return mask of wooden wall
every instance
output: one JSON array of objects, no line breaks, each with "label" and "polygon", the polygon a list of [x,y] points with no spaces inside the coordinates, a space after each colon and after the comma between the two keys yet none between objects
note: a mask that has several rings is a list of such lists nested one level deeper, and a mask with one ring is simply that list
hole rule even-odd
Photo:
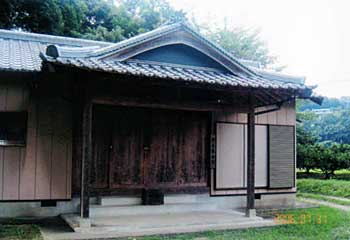
[{"label": "wooden wall", "polygon": [[[284,103],[280,110],[259,115],[255,117],[256,124],[261,124],[282,125],[295,126],[296,122],[295,102],[291,101],[290,102]],[[247,123],[247,114],[243,113],[218,112],[215,116],[216,121],[223,122],[243,123]],[[262,111],[268,108],[262,107],[256,110],[258,111]]]},{"label": "wooden wall", "polygon": [[4,112],[9,111],[28,111],[27,134],[26,147],[20,147],[0,146],[0,200],[34,200],[57,199],[67,199],[71,198],[71,153],[72,142],[71,113],[70,105],[66,102],[58,97],[50,97],[30,96],[28,87],[26,83],[19,81],[0,81],[0,111]]},{"label": "wooden wall", "polygon": [[[265,131],[273,127],[281,130],[284,134],[282,135],[284,142],[280,138],[276,143],[276,136],[269,138],[273,144],[273,159],[267,157],[267,151],[272,152],[268,147],[266,133],[263,135],[257,126],[256,131],[256,137],[255,141],[256,147],[256,171],[255,175],[256,187],[262,187],[255,190],[258,193],[274,193],[282,191],[295,191],[293,184],[295,170],[294,149],[295,143],[293,142],[295,138],[294,127],[296,123],[295,101],[284,103],[280,110],[259,115],[255,119],[257,124],[265,124],[258,127],[265,127]],[[229,130],[233,130],[241,124],[247,124],[247,114],[240,113],[220,112],[215,113],[215,121],[220,122],[217,125],[217,163],[216,168],[211,170],[211,192],[213,195],[246,194],[244,181],[246,177],[242,170],[245,157],[243,152],[247,149],[240,144],[233,146],[232,142],[239,142],[238,138],[242,138],[243,127],[234,133],[235,136],[227,136]],[[224,141],[229,142],[228,146],[219,143]],[[270,169],[267,169],[266,161],[270,161],[269,165]],[[262,111],[268,108],[261,108],[256,111]],[[217,176],[220,174],[225,174],[225,171],[227,176]],[[271,184],[271,175],[275,182]],[[271,188],[275,186],[279,187],[282,189]],[[265,188],[263,182],[268,183]],[[270,177],[266,176],[270,171]],[[266,125],[271,125],[267,128],[266,129]],[[281,142],[284,144],[281,148]],[[229,159],[221,159],[229,157]],[[261,157],[266,155],[266,158]],[[281,166],[281,161],[284,161]],[[229,128],[224,126],[231,126]],[[281,170],[276,168],[283,168]],[[286,151],[280,150],[287,149]]]}]

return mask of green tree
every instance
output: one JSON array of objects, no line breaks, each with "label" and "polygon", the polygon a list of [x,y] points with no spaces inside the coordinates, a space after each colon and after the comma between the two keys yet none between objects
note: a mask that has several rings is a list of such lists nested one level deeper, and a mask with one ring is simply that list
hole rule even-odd
[{"label": "green tree", "polygon": [[297,167],[301,169],[305,169],[307,174],[309,174],[311,169],[312,169],[316,168],[318,164],[318,160],[316,156],[315,149],[315,145],[313,144],[302,144],[298,143],[297,146]]},{"label": "green tree", "polygon": [[[183,11],[174,9],[167,0],[3,0],[0,6],[0,27],[7,29],[21,29],[25,31],[85,38],[89,39],[116,42],[129,38],[138,34],[152,30],[164,24],[178,22],[191,22],[194,28],[198,29],[199,27],[193,19],[189,20]],[[264,42],[260,40],[258,31],[252,31],[240,28],[234,28],[230,30],[227,28],[217,28],[213,30],[209,29],[203,33],[233,54],[238,58],[257,61],[265,66],[274,62],[275,58],[269,55],[267,46]],[[199,28],[205,28],[203,25]]]},{"label": "green tree", "polygon": [[233,27],[231,28],[225,27],[223,28],[207,29],[207,33],[208,37],[226,50],[232,53],[236,58],[254,61],[260,63],[264,67],[274,64],[276,61],[276,57],[269,54],[268,48],[265,42],[260,39],[259,34],[260,34],[259,30],[255,30],[238,27]]},{"label": "green tree", "polygon": [[53,34],[58,34],[62,33],[63,28],[63,24],[61,8],[59,1],[55,0],[47,0],[43,1],[39,0],[5,0],[0,6],[0,11],[1,27],[8,28],[19,28],[27,31],[40,32],[49,32]]},{"label": "green tree", "polygon": [[[308,175],[310,170],[315,168],[317,164],[317,160],[315,157],[315,150],[314,146],[318,140],[318,136],[314,131],[306,130],[304,125],[306,121],[311,121],[317,117],[315,114],[308,112],[297,112],[297,116],[298,122],[296,127],[297,145],[297,167],[300,168],[305,169]],[[298,102],[297,104],[297,109],[300,107]]]},{"label": "green tree", "polygon": [[314,158],[318,160],[317,167],[321,169],[324,174],[326,179],[328,179],[332,176],[334,176],[334,171],[344,169],[349,167],[350,149],[350,145],[345,144],[331,143],[317,143],[315,146],[314,144],[315,150],[314,152],[315,154]]},{"label": "green tree", "polygon": [[21,29],[25,31],[86,38],[90,39],[99,40],[112,41],[116,42],[153,29],[163,24],[178,21],[185,21],[187,18],[183,11],[173,9],[166,0],[110,0],[106,1],[102,0],[5,0],[0,6],[0,27],[8,29]]}]

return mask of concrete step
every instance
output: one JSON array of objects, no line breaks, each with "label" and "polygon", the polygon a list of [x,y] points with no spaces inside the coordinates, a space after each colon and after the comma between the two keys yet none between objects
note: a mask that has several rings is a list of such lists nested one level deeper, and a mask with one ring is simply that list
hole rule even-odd
[{"label": "concrete step", "polygon": [[134,196],[111,196],[109,197],[100,197],[98,203],[99,205],[104,206],[128,206],[141,205],[142,203],[142,201],[140,197]]},{"label": "concrete step", "polygon": [[[106,206],[126,206],[137,205],[141,205],[142,203],[141,197],[135,196],[102,196],[104,197],[99,197],[98,202],[99,205]],[[164,203],[167,204],[188,203],[196,203],[198,202],[197,197],[196,195],[186,194],[168,194],[170,195],[165,195],[164,199]]]},{"label": "concrete step", "polygon": [[265,220],[259,217],[251,218],[245,217],[244,213],[240,213],[235,211],[225,210],[216,210],[212,211],[198,211],[178,213],[126,216],[91,218],[91,223],[92,227],[88,229],[80,228],[79,225],[79,216],[74,214],[66,214],[61,217],[77,232],[82,232],[89,235],[84,236],[85,238],[94,239],[100,237],[107,238],[111,238],[131,236],[149,235],[160,234],[168,234],[186,232],[232,229],[251,227],[263,227],[276,225],[273,220]]},{"label": "concrete step", "polygon": [[165,195],[164,199],[164,203],[167,204],[187,203],[196,203],[198,202],[197,197],[196,195],[190,194],[168,194],[170,195]]},{"label": "concrete step", "polygon": [[152,206],[146,205],[123,206],[119,206],[111,205],[112,206],[92,205],[90,207],[90,217],[103,217],[122,216],[126,216],[154,214],[163,214],[183,212],[194,211],[206,211],[217,210],[217,205],[210,203],[183,203],[181,204],[168,204]]}]

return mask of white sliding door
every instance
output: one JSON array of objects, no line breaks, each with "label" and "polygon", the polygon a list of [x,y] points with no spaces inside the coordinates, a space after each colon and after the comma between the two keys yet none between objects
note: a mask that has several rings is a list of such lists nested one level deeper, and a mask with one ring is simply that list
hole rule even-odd
[{"label": "white sliding door", "polygon": [[244,144],[244,124],[218,123],[217,126],[217,148],[216,171],[216,189],[222,189],[243,188],[244,186]]},{"label": "white sliding door", "polygon": [[[246,124],[222,123],[217,123],[217,147],[216,170],[216,190],[225,189],[245,188],[247,184],[247,137],[247,129]],[[267,176],[268,170],[268,140],[267,125],[255,125],[255,187],[266,187],[268,178]]]}]

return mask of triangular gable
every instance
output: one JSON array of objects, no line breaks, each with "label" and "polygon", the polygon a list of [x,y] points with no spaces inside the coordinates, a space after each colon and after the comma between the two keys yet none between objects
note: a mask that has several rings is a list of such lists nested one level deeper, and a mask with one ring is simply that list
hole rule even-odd
[{"label": "triangular gable", "polygon": [[100,60],[123,61],[134,59],[138,59],[166,63],[172,63],[196,66],[216,68],[222,70],[224,69],[230,72],[246,75],[256,75],[253,71],[243,65],[227,52],[188,27],[183,24],[175,24],[163,27],[152,31],[129,39],[105,48],[96,51],[89,57],[95,57]]},{"label": "triangular gable", "polygon": [[138,60],[142,61],[159,63],[183,65],[194,67],[199,67],[212,68],[224,71],[228,70],[219,63],[213,59],[198,50],[184,44],[171,44],[173,45],[168,45],[160,47],[155,48],[151,50],[146,51],[132,57],[130,59],[134,60]]}]

